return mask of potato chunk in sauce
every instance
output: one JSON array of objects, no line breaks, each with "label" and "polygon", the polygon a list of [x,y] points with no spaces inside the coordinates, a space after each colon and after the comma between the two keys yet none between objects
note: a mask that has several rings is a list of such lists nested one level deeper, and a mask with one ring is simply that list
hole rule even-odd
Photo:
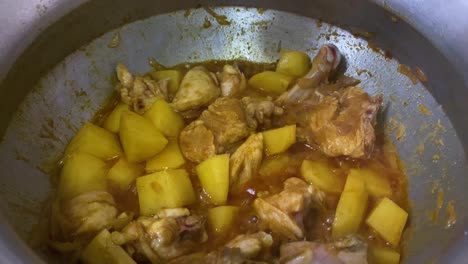
[{"label": "potato chunk in sauce", "polygon": [[[310,61],[307,54],[297,51],[301,59],[289,60],[290,51],[280,56],[279,65],[242,61],[212,61],[180,65],[139,75],[119,64],[117,90],[121,92],[95,116],[93,126],[102,126],[74,140],[75,150],[63,157],[64,168],[75,168],[61,172],[57,194],[50,207],[47,245],[69,260],[85,263],[102,263],[103,256],[94,256],[88,252],[100,252],[104,242],[112,249],[104,252],[109,259],[119,259],[121,263],[241,263],[251,261],[262,263],[314,263],[322,257],[325,263],[384,263],[389,255],[395,264],[401,260],[401,232],[388,234],[386,227],[393,223],[381,223],[369,218],[377,208],[379,218],[393,213],[408,214],[407,180],[394,147],[381,131],[376,131],[376,119],[382,99],[366,93],[353,78],[334,74],[342,56],[334,45],[324,45]],[[274,79],[258,74],[264,72],[274,75],[277,68],[297,69],[292,76],[288,71],[277,72],[289,80],[279,93]],[[94,188],[96,181],[94,174],[106,177],[107,187]],[[100,154],[109,144],[111,140],[114,156],[105,158]],[[405,217],[396,224],[405,231],[408,225]],[[164,113],[156,111],[152,104],[164,105]],[[79,165],[73,157],[87,155]],[[139,115],[129,127],[128,116]],[[86,142],[86,153],[79,152],[83,147],[80,142]],[[384,198],[392,207],[380,205]],[[187,102],[188,107],[180,107],[180,101]],[[103,143],[100,139],[104,134],[108,140]],[[96,162],[103,165],[93,171]],[[247,81],[255,75],[255,82]],[[107,233],[105,241],[99,237]]]}]

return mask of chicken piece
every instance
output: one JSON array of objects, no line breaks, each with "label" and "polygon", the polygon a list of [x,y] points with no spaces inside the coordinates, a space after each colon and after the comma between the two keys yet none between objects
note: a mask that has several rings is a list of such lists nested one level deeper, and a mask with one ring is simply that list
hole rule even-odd
[{"label": "chicken piece", "polygon": [[174,109],[180,112],[193,110],[207,106],[213,102],[220,94],[220,90],[218,86],[217,80],[215,75],[202,66],[197,66],[188,71],[181,81],[180,86],[172,102]]},{"label": "chicken piece", "polygon": [[284,110],[273,102],[272,98],[268,96],[269,97],[263,98],[245,97],[241,99],[244,106],[247,122],[248,126],[253,130],[257,129],[260,124],[266,129],[271,128],[271,118],[275,116],[279,116],[283,114]]},{"label": "chicken piece", "polygon": [[236,190],[248,181],[251,180],[254,175],[256,175],[262,161],[263,153],[263,133],[252,134],[231,156],[230,159],[230,186],[231,190]]},{"label": "chicken piece", "polygon": [[350,236],[333,243],[322,243],[305,241],[293,242],[282,245],[280,249],[280,264],[314,264],[318,263],[323,264],[367,264],[367,244],[360,239],[354,236]]},{"label": "chicken piece", "polygon": [[123,64],[118,64],[116,68],[117,76],[120,83],[116,86],[120,93],[122,102],[131,106],[134,111],[141,114],[148,110],[157,98],[161,98],[167,100],[167,90],[168,80],[155,81],[147,77],[133,76]]},{"label": "chicken piece", "polygon": [[307,111],[303,120],[299,120],[298,137],[304,138],[308,143],[317,145],[322,152],[331,157],[342,156],[348,156],[354,158],[365,158],[369,156],[372,151],[375,140],[375,134],[374,127],[378,110],[382,102],[382,97],[371,97],[360,88],[356,87],[349,87],[340,93],[337,92],[325,97],[309,111]]},{"label": "chicken piece", "polygon": [[341,54],[336,46],[330,44],[326,44],[319,49],[318,53],[314,58],[312,62],[312,66],[310,70],[303,78],[299,79],[293,87],[278,97],[275,102],[279,105],[282,106],[299,103],[305,100],[309,97],[314,94],[316,87],[322,84],[327,83],[330,76],[338,66],[341,60]]},{"label": "chicken piece", "polygon": [[179,141],[180,149],[184,156],[189,160],[199,163],[212,156],[216,154],[216,149],[214,137],[213,132],[207,128],[202,120],[196,120],[191,123],[182,130],[179,137]]},{"label": "chicken piece", "polygon": [[260,253],[266,251],[272,246],[273,242],[272,236],[264,232],[261,231],[256,233],[250,234],[239,235],[227,243],[225,247],[218,249],[207,254],[205,253],[199,252],[177,258],[169,262],[171,264],[206,264],[204,263],[213,264],[255,264],[266,263],[268,262],[254,261],[250,259],[258,257]]},{"label": "chicken piece", "polygon": [[233,96],[237,95],[246,89],[247,84],[246,79],[243,73],[239,69],[237,65],[231,66],[233,65],[225,65],[222,72],[218,74],[218,78],[220,83],[222,96]]},{"label": "chicken piece", "polygon": [[199,119],[202,120],[207,128],[212,131],[215,139],[217,153],[225,152],[225,148],[233,143],[234,143],[247,137],[251,133],[247,125],[244,111],[241,103],[238,99],[226,97],[218,99],[205,110],[201,115]]},{"label": "chicken piece", "polygon": [[298,178],[288,178],[284,183],[284,189],[280,193],[264,198],[257,198],[253,205],[256,212],[266,228],[270,229],[274,232],[288,239],[300,239],[304,237],[304,219],[312,208],[321,207],[325,196],[323,192],[317,189],[313,186]]},{"label": "chicken piece", "polygon": [[266,264],[271,262],[251,260],[243,256],[239,248],[224,248],[208,253],[208,254],[201,252],[196,253],[179,257],[168,262],[170,264]]},{"label": "chicken piece", "polygon": [[117,215],[117,209],[112,195],[104,191],[95,191],[82,194],[74,198],[63,203],[61,207],[60,223],[66,236],[70,236],[74,237],[82,235],[91,236],[98,233],[102,229],[111,227]]},{"label": "chicken piece", "polygon": [[170,211],[165,211],[158,213],[153,217],[141,217],[137,220],[130,223],[120,232],[112,232],[112,238],[113,242],[119,245],[126,245],[130,254],[134,252],[142,255],[153,263],[159,263],[168,260],[190,253],[195,249],[197,244],[207,241],[207,236],[204,225],[205,220],[199,216],[195,215],[190,215],[189,209],[180,208],[175,209],[166,209]]},{"label": "chicken piece", "polygon": [[224,97],[218,99],[205,110],[201,115],[199,119],[194,121],[182,130],[179,141],[181,150],[185,157],[190,160],[198,163],[217,153],[224,153],[227,147],[234,143],[239,141],[249,136],[250,132],[247,125],[243,108],[240,100],[234,98]]},{"label": "chicken piece", "polygon": [[257,256],[262,251],[270,248],[273,243],[273,239],[271,235],[261,231],[255,233],[251,234],[245,234],[237,236],[226,244],[227,248],[235,249],[239,249],[242,256],[246,258],[253,258]]}]

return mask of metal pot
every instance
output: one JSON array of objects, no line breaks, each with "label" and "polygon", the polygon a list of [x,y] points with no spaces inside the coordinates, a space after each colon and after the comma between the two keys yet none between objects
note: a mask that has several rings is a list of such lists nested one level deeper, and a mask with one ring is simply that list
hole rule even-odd
[{"label": "metal pot", "polygon": [[[84,1],[80,0],[20,0],[14,2],[0,1],[1,24],[0,33],[0,133],[4,136],[0,146],[0,167],[3,172],[0,181],[3,215],[0,219],[0,263],[33,263],[42,261],[25,243],[31,228],[37,221],[43,204],[51,190],[49,172],[78,127],[92,116],[111,94],[112,88],[109,81],[114,65],[121,60],[140,73],[149,69],[148,57],[154,57],[164,64],[171,65],[186,61],[241,58],[258,61],[275,61],[281,48],[304,50],[313,56],[316,47],[325,42],[336,43],[347,59],[346,73],[363,80],[363,86],[370,94],[383,93],[386,98],[386,110],[381,122],[386,123],[386,131],[396,144],[407,169],[412,210],[404,263],[464,263],[468,257],[468,195],[465,190],[468,186],[466,155],[468,148],[467,104],[468,92],[468,53],[465,48],[468,44],[468,19],[465,15],[468,6],[463,0],[454,0],[448,5],[442,0],[410,1],[393,0],[369,2],[364,0],[268,1],[216,1],[217,6],[254,6],[259,8],[225,7],[214,9],[231,21],[231,26],[222,26],[202,8],[192,10],[191,14],[176,10],[214,3],[207,1],[161,1],[143,0],[136,3],[123,0]],[[427,84],[413,82],[396,70],[400,63],[421,68],[427,76]],[[110,49],[108,44],[116,35],[120,36],[119,46]],[[202,27],[206,17],[212,23],[209,28]],[[53,257],[41,255],[42,260],[52,262]],[[450,206],[455,209],[456,219],[451,215]],[[371,45],[361,36],[371,37]]]}]

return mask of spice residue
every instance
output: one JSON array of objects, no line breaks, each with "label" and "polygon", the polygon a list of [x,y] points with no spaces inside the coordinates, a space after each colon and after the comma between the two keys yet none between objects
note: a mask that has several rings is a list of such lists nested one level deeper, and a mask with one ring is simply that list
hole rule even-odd
[{"label": "spice residue", "polygon": [[186,18],[190,16],[192,12],[192,9],[187,9],[186,11],[185,9],[184,16]]},{"label": "spice residue", "polygon": [[373,76],[371,72],[366,69],[361,69],[357,71],[357,75],[359,76],[364,73],[365,73],[370,77],[372,77]]},{"label": "spice residue", "polygon": [[264,12],[266,11],[266,9],[262,8],[257,8],[257,12],[261,15],[265,13]]},{"label": "spice residue", "polygon": [[439,139],[435,141],[435,144],[441,146],[445,146],[444,142],[440,137]]},{"label": "spice residue", "polygon": [[402,74],[406,76],[411,80],[413,84],[417,84],[418,83],[418,79],[411,71],[410,67],[404,64],[399,64],[398,68],[397,66],[397,71]]},{"label": "spice residue", "polygon": [[162,70],[166,69],[166,67],[158,62],[155,58],[151,57],[149,57],[148,61],[151,67],[156,70]]},{"label": "spice residue", "polygon": [[427,116],[431,115],[431,111],[423,104],[419,104],[418,107],[421,112],[425,115]]},{"label": "spice residue", "polygon": [[231,23],[227,18],[225,15],[220,15],[215,12],[215,11],[208,7],[203,7],[206,12],[214,18],[215,18],[218,24],[223,25],[230,25]]},{"label": "spice residue", "polygon": [[120,33],[121,32],[116,32],[114,36],[112,38],[107,45],[107,47],[111,48],[115,48],[119,46],[121,40]]},{"label": "spice residue", "polygon": [[417,66],[416,65],[413,69],[414,72],[417,78],[422,82],[427,82],[427,78],[425,74],[422,70],[422,69]]},{"label": "spice residue", "polygon": [[434,223],[438,223],[440,211],[442,209],[444,201],[444,192],[442,188],[439,188],[437,193],[436,206],[435,210],[433,212],[432,210],[431,216],[432,220]]},{"label": "spice residue", "polygon": [[207,28],[211,27],[212,24],[211,23],[209,19],[207,18],[209,17],[205,17],[205,18],[204,22],[202,26],[203,28]]},{"label": "spice residue", "polygon": [[424,152],[425,148],[425,147],[424,143],[420,143],[422,144],[419,144],[416,150],[418,154],[422,154]]},{"label": "spice residue", "polygon": [[456,224],[457,219],[457,215],[455,209],[454,201],[452,200],[447,203],[446,211],[447,219],[446,223],[445,228],[450,228],[455,224]]},{"label": "spice residue", "polygon": [[396,118],[390,118],[389,122],[388,129],[390,132],[395,132],[395,136],[397,140],[399,140],[405,137],[406,133],[406,127],[395,119]]}]

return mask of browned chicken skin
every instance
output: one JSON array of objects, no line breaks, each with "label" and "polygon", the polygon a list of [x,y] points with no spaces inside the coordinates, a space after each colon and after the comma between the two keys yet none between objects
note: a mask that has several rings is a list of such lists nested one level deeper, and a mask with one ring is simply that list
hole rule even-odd
[{"label": "browned chicken skin", "polygon": [[217,154],[224,152],[226,147],[247,137],[251,132],[248,128],[244,111],[242,104],[238,99],[226,97],[223,97],[218,99],[205,110],[198,119],[203,121],[205,125],[214,135]]},{"label": "browned chicken skin", "polygon": [[157,98],[167,99],[167,88],[168,82],[167,80],[155,81],[150,78],[139,76],[133,76],[123,64],[118,64],[116,68],[117,77],[119,81],[117,89],[120,94],[122,102],[132,107],[135,112],[142,114],[149,109],[150,106],[154,103]]},{"label": "browned chicken skin", "polygon": [[207,236],[205,229],[205,223],[204,219],[196,215],[191,215],[189,210],[184,208],[175,208],[173,209],[164,209],[153,217],[141,217],[137,220],[130,223],[121,231],[112,233],[112,238],[113,242],[119,245],[125,245],[130,254],[140,254],[153,263],[160,263],[192,252],[198,243],[206,242]]},{"label": "browned chicken skin", "polygon": [[305,114],[303,119],[298,121],[299,125],[298,132],[299,136],[305,138],[309,144],[317,145],[320,150],[327,155],[332,157],[341,156],[348,156],[354,158],[367,158],[372,151],[375,140],[375,133],[374,128],[376,121],[376,116],[382,101],[382,97],[371,97],[359,87],[348,87],[342,91],[336,92],[322,99]]},{"label": "browned chicken skin", "polygon": [[307,211],[314,207],[321,206],[325,195],[324,193],[313,186],[298,178],[288,178],[284,183],[284,187],[283,191],[279,193],[266,198],[257,198],[253,203],[254,208],[265,227],[285,238],[294,240],[303,238],[304,236],[303,217],[307,215]]},{"label": "browned chicken skin", "polygon": [[212,131],[207,128],[205,124],[202,120],[196,120],[184,128],[180,134],[179,139],[179,145],[182,152],[185,157],[190,160],[199,163],[212,156],[216,154],[216,149],[214,136]]},{"label": "browned chicken skin", "polygon": [[201,162],[217,153],[221,153],[225,151],[226,147],[247,137],[251,132],[247,125],[243,108],[241,102],[234,98],[224,97],[218,99],[204,111],[198,119],[194,121],[182,130],[179,140],[181,150],[184,156],[188,159],[195,162]]},{"label": "browned chicken skin", "polygon": [[332,157],[347,156],[354,158],[368,158],[372,151],[375,140],[375,133],[374,128],[376,120],[376,116],[382,101],[382,97],[371,97],[360,88],[352,86],[357,84],[357,80],[347,77],[340,78],[334,84],[329,84],[329,78],[340,62],[341,54],[334,45],[323,45],[313,60],[310,72],[297,82],[295,86],[277,98],[276,103],[285,107],[287,122],[298,123],[298,137],[317,147],[325,154]]}]

